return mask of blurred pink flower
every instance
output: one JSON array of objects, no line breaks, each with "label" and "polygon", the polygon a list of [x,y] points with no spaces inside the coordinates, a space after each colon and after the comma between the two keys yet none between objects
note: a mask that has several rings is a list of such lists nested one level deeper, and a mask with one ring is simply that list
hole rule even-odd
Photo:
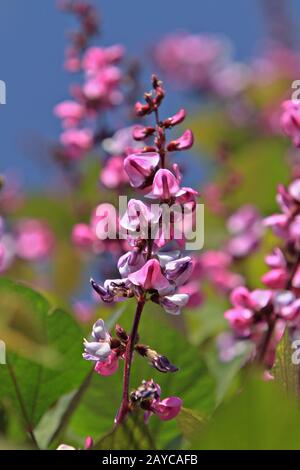
[{"label": "blurred pink flower", "polygon": [[41,221],[33,219],[29,219],[18,222],[16,226],[16,251],[17,255],[24,259],[31,261],[39,260],[49,256],[51,253],[54,246],[54,236],[47,224]]}]

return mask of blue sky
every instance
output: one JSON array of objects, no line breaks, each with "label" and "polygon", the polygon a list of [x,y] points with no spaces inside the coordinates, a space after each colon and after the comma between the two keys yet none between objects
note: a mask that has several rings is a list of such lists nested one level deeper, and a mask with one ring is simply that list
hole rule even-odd
[{"label": "blue sky", "polygon": [[[44,185],[48,180],[49,168],[44,165],[47,159],[44,142],[57,138],[59,131],[59,124],[52,114],[52,108],[59,101],[66,98],[70,78],[62,69],[64,48],[66,41],[65,33],[72,25],[67,16],[56,10],[55,0],[0,0],[0,55],[1,59],[0,78],[7,83],[7,104],[0,107],[0,173],[8,168],[16,168],[26,185]],[[118,42],[124,44],[130,56],[139,56],[151,71],[147,49],[156,41],[167,32],[181,29],[193,32],[211,32],[224,34],[232,40],[236,48],[235,58],[245,59],[254,55],[262,41],[267,35],[259,0],[190,0],[152,0],[148,2],[137,0],[94,0],[101,9],[103,20],[103,35],[101,42],[106,45]],[[288,1],[295,22],[300,18],[300,1],[294,0]]]}]

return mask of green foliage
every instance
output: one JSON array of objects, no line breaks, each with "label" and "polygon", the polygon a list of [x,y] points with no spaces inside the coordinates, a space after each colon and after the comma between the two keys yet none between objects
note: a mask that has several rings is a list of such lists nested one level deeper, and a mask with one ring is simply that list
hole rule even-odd
[{"label": "green foliage", "polygon": [[150,432],[148,427],[144,422],[143,415],[140,411],[139,413],[133,412],[122,425],[111,431],[96,443],[94,450],[129,450],[127,449],[144,450],[151,449],[155,450],[155,441]]},{"label": "green foliage", "polygon": [[[79,386],[89,371],[89,366],[81,360],[82,346],[82,332],[72,317],[64,311],[52,307],[44,297],[30,288],[18,283],[2,278],[0,284],[1,307],[11,308],[10,314],[11,320],[17,318],[14,316],[17,308],[31,311],[32,318],[39,326],[39,336],[38,340],[40,345],[46,347],[49,354],[47,365],[40,363],[39,357],[28,359],[26,355],[26,345],[23,351],[14,352],[9,346],[7,353],[7,364],[1,367],[0,398],[2,403],[12,404],[15,410],[21,418],[26,430],[33,430],[43,415],[63,394],[71,392]],[[12,324],[16,332],[24,326],[16,322]],[[4,305],[2,299],[8,299]]]},{"label": "green foliage", "polygon": [[217,410],[211,421],[203,426],[201,432],[195,434],[191,442],[191,449],[241,450],[267,450],[300,449],[300,432],[299,427],[300,413],[298,404],[292,400],[288,400],[284,392],[275,384],[271,382],[264,382],[260,378],[248,380],[240,392],[228,404],[224,405]]}]

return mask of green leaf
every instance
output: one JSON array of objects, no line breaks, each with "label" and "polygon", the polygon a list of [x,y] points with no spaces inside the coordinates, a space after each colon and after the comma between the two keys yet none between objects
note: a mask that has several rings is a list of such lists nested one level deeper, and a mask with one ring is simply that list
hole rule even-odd
[{"label": "green leaf", "polygon": [[191,443],[191,449],[243,450],[267,450],[300,449],[300,413],[298,403],[288,399],[283,391],[276,383],[266,382],[260,379],[256,380],[252,379],[245,384],[244,390],[227,404],[219,408],[213,417],[194,438]]},{"label": "green leaf", "polygon": [[[13,305],[18,305],[19,309],[31,311],[32,317],[39,327],[40,337],[40,344],[49,347],[59,358],[59,363],[55,362],[52,367],[47,367],[33,360],[30,360],[19,353],[15,353],[8,349],[7,354],[7,365],[1,366],[0,399],[4,402],[12,402],[17,413],[21,416],[27,431],[32,431],[48,408],[56,402],[62,395],[70,392],[79,386],[88,372],[89,368],[88,364],[81,360],[82,348],[82,333],[74,318],[60,309],[54,309],[42,295],[21,284],[2,278],[0,282],[0,289],[1,305],[3,309],[3,299],[10,298],[14,299]],[[5,305],[10,309],[10,301]],[[13,316],[14,312],[9,312]]]},{"label": "green leaf", "polygon": [[228,392],[233,389],[236,391],[237,387],[240,386],[240,381],[239,372],[253,349],[253,345],[250,341],[243,343],[243,350],[231,362],[222,362],[219,357],[219,353],[216,346],[215,341],[207,351],[205,355],[207,364],[216,381],[216,401],[218,406],[223,401]]},{"label": "green leaf", "polygon": [[[141,343],[147,344],[162,354],[167,356],[171,362],[178,366],[180,370],[174,374],[162,374],[150,367],[145,359],[136,354],[132,369],[131,390],[139,386],[142,380],[152,378],[159,383],[162,389],[162,397],[172,396],[178,396],[182,398],[186,407],[192,408],[205,415],[211,412],[214,407],[215,399],[214,381],[209,375],[205,363],[201,358],[197,349],[189,344],[183,336],[170,325],[164,312],[153,304],[148,304],[144,310],[139,330]],[[89,388],[71,421],[69,432],[71,437],[77,436],[79,443],[88,433],[97,440],[106,433],[110,431],[121,400],[122,386],[122,365],[117,374],[110,377],[102,377],[95,374]],[[156,446],[161,449],[180,434],[177,424],[174,420],[169,422],[162,422],[154,415],[150,420],[149,428],[152,435],[155,436]],[[122,325],[128,332],[133,319],[134,303],[128,302],[128,307],[122,318]]]},{"label": "green leaf", "polygon": [[186,408],[182,408],[180,413],[177,418],[176,418],[183,436],[185,439],[190,440],[199,433],[202,427],[204,422],[204,418],[196,411]]},{"label": "green leaf", "polygon": [[143,414],[134,412],[130,415],[123,424],[114,429],[105,436],[95,445],[94,450],[127,450],[131,449],[138,450],[155,450],[155,444],[147,426],[143,420]]}]

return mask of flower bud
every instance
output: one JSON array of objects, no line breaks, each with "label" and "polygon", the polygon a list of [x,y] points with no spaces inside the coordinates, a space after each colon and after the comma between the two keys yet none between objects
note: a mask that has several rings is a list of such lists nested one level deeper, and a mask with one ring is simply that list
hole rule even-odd
[{"label": "flower bud", "polygon": [[115,329],[116,334],[120,340],[124,343],[127,343],[129,338],[127,332],[118,324],[116,324]]},{"label": "flower bud", "polygon": [[135,111],[137,116],[141,116],[141,117],[146,115],[150,113],[151,111],[151,107],[147,104],[143,105],[142,103],[138,102],[135,105]]},{"label": "flower bud", "polygon": [[191,130],[186,130],[183,135],[179,138],[175,140],[170,142],[167,147],[168,152],[169,151],[176,151],[185,150],[190,148],[193,146],[194,140],[193,134]]},{"label": "flower bud", "polygon": [[160,305],[162,306],[167,313],[175,315],[179,315],[180,313],[181,308],[188,304],[189,299],[189,295],[187,294],[175,294],[173,295],[165,296],[159,300]]},{"label": "flower bud", "polygon": [[170,372],[174,372],[178,371],[178,368],[172,364],[170,362],[167,357],[161,355],[157,352],[156,351],[149,348],[149,346],[138,344],[135,348],[138,353],[142,356],[147,358],[149,362],[150,365],[159,371],[165,373]]},{"label": "flower bud", "polygon": [[167,128],[172,127],[179,124],[183,122],[186,116],[186,113],[184,109],[182,107],[176,114],[169,118],[164,121],[163,125]]},{"label": "flower bud", "polygon": [[155,128],[151,127],[138,126],[134,126],[132,134],[134,139],[138,141],[142,141],[146,138],[151,135],[155,132]]}]

